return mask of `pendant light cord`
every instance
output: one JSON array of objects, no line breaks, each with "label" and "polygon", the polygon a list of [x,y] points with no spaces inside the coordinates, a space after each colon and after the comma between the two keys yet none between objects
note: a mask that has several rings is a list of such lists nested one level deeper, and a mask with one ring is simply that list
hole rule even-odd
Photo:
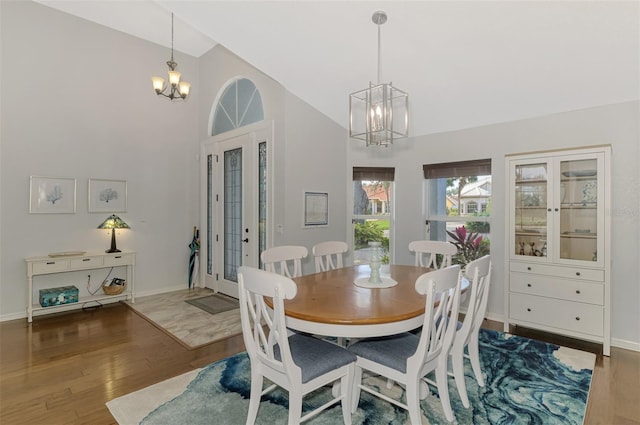
[{"label": "pendant light cord", "polygon": [[171,37],[171,62],[174,62],[174,15],[172,12],[171,17],[172,24]]},{"label": "pendant light cord", "polygon": [[381,23],[377,23],[378,31],[378,51],[377,76],[377,84],[380,84],[381,78]]}]

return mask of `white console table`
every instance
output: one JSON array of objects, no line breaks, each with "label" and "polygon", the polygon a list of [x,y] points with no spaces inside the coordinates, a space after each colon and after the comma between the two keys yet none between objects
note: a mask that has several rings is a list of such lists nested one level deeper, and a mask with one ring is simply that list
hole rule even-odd
[{"label": "white console table", "polygon": [[[109,299],[123,299],[130,298],[131,302],[135,302],[134,281],[135,252],[125,251],[117,253],[86,253],[81,255],[32,257],[25,259],[27,266],[28,289],[27,312],[28,322],[32,322],[33,314],[39,312],[50,312],[80,308],[84,303]],[[80,296],[78,302],[46,307],[42,307],[39,303],[33,303],[34,297],[33,280],[34,276],[77,271],[115,267],[126,266],[126,288],[121,294],[115,295],[98,294],[91,296]]]}]

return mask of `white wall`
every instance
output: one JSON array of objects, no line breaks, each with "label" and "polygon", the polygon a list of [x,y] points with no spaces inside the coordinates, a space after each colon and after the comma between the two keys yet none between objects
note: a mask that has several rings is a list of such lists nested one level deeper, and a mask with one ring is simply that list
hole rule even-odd
[{"label": "white wall", "polygon": [[501,318],[503,314],[505,215],[505,188],[504,155],[513,153],[606,144],[612,144],[613,193],[612,223],[612,328],[613,344],[640,349],[640,257],[640,166],[639,103],[636,101],[463,130],[412,138],[398,142],[390,148],[372,149],[355,142],[349,144],[349,166],[380,165],[396,167],[396,223],[403,223],[396,226],[395,251],[397,264],[410,264],[413,260],[407,248],[409,242],[424,232],[424,218],[421,199],[423,179],[422,164],[487,158],[492,158],[492,200],[493,210],[491,234],[492,244],[491,248],[494,266],[493,283],[488,310],[493,317]]},{"label": "white wall", "polygon": [[[32,2],[2,1],[1,6],[2,71],[1,116],[1,165],[0,318],[24,317],[26,303],[26,268],[23,257],[45,255],[50,252],[79,250],[102,252],[109,247],[109,233],[95,229],[109,214],[87,212],[87,178],[128,180],[128,212],[119,214],[133,229],[117,234],[118,248],[137,251],[136,285],[139,293],[158,292],[173,287],[186,287],[188,250],[193,225],[197,224],[198,200],[198,63],[196,59],[176,52],[176,60],[186,80],[192,82],[192,96],[185,102],[168,100],[154,95],[150,79],[152,75],[166,75],[170,50]],[[77,212],[73,214],[28,214],[30,175],[73,177],[77,179]],[[64,283],[86,288],[87,272],[64,275]],[[60,275],[45,283],[45,287],[60,286]]]}]

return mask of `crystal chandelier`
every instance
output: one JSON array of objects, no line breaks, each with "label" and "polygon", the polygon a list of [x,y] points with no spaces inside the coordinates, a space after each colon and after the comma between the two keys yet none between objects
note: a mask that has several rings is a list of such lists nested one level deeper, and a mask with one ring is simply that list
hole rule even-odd
[{"label": "crystal chandelier", "polygon": [[349,116],[349,136],[353,138],[366,141],[366,146],[389,146],[395,139],[408,137],[408,93],[393,87],[391,83],[380,83],[380,47],[381,33],[380,26],[388,20],[385,11],[375,11],[372,16],[372,20],[378,27],[378,45],[377,84],[373,85],[370,81],[369,88],[350,94]]},{"label": "crystal chandelier", "polygon": [[[153,87],[157,95],[162,95],[172,100],[176,98],[184,99],[188,96],[190,88],[190,83],[184,81],[180,81],[181,73],[175,70],[178,64],[174,60],[174,51],[173,47],[174,37],[174,16],[172,12],[171,17],[171,59],[166,62],[169,68],[168,74],[169,76],[167,85],[165,86],[163,77],[154,76],[152,79]],[[169,89],[168,93],[164,92]]]}]

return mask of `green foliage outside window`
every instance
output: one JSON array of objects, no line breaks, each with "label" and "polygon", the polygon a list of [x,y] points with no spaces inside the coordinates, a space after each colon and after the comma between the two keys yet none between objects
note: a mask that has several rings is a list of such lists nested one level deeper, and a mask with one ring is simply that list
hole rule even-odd
[{"label": "green foliage outside window", "polygon": [[389,264],[389,257],[388,253],[389,247],[389,238],[384,236],[384,230],[389,229],[388,221],[364,221],[355,224],[354,235],[354,244],[356,250],[369,247],[368,242],[381,242],[381,246],[385,252],[382,257],[382,264]]}]

